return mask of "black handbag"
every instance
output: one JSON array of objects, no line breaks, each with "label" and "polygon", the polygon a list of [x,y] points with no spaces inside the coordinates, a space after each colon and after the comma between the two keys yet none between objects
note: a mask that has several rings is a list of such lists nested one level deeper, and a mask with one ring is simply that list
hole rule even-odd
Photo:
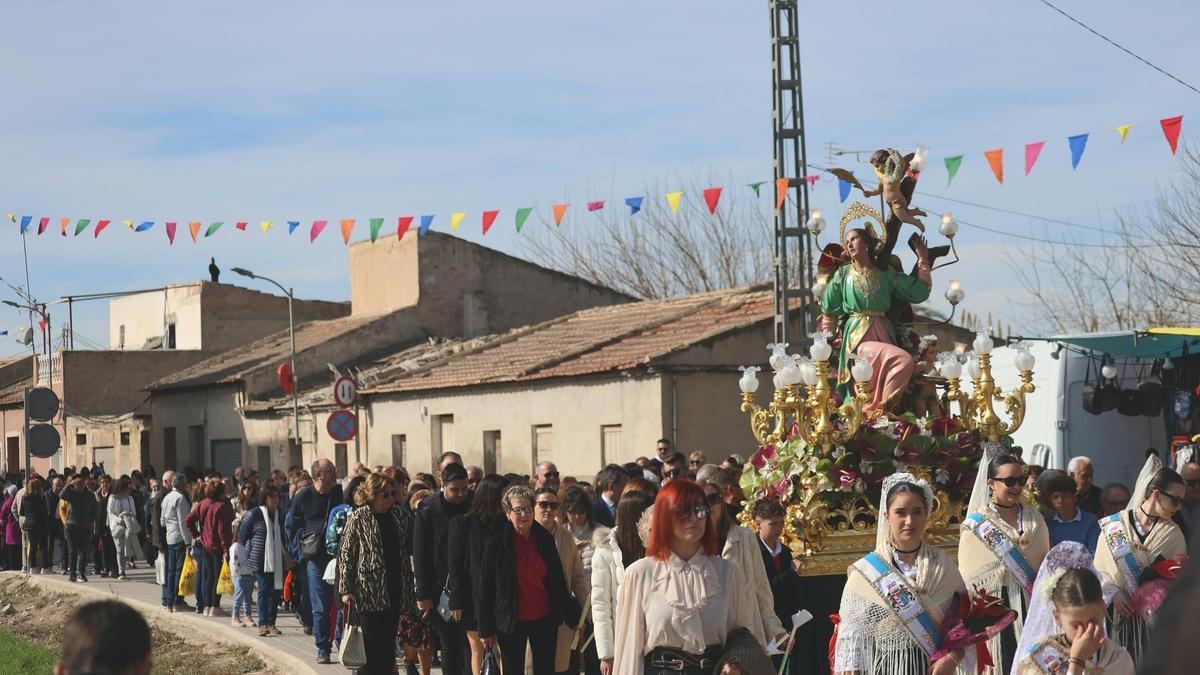
[{"label": "black handbag", "polygon": [[480,675],[501,675],[501,669],[499,660],[494,649],[490,649],[486,652],[480,673]]},{"label": "black handbag", "polygon": [[301,556],[305,561],[320,560],[328,556],[325,545],[324,535],[332,505],[332,495],[326,495],[327,511],[317,532],[308,531],[306,522],[306,530],[300,537],[301,548]]},{"label": "black handbag", "polygon": [[1100,415],[1103,411],[1101,403],[1101,393],[1098,385],[1094,385],[1090,383],[1090,378],[1092,370],[1092,360],[1089,358],[1085,375],[1085,381],[1082,393],[1082,407],[1085,412],[1094,415]]}]

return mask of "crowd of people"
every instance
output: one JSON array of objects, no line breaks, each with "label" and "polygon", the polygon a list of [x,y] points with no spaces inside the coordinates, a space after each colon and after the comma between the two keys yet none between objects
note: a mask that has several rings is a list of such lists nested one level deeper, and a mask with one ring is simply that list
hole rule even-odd
[{"label": "crowd of people", "polygon": [[[140,560],[157,568],[163,609],[229,617],[231,624],[273,638],[279,610],[294,612],[314,642],[316,663],[331,663],[350,630],[362,641],[366,673],[429,673],[436,663],[449,675],[479,675],[487,658],[496,658],[502,673],[525,673],[527,657],[535,674],[777,673],[791,646],[791,616],[803,606],[798,563],[782,543],[784,504],[764,500],[742,515],[741,457],[729,456],[719,466],[675,451],[663,439],[654,457],[604,468],[590,481],[561,475],[553,462],[541,462],[532,476],[488,474],[449,451],[440,458],[436,474],[409,475],[403,467],[357,467],[341,478],[328,460],[265,475],[240,468],[227,477],[211,472],[137,470],[115,479],[96,466],[7,485],[0,520],[4,535],[0,558],[6,568],[49,574],[57,563],[72,582],[87,583],[88,573],[123,581]],[[975,671],[977,653],[963,648],[931,652],[916,624],[892,606],[895,589],[909,589],[919,614],[939,624],[971,589],[984,591],[1015,611],[1015,620],[985,640],[997,672],[1037,672],[1036,659],[1057,654],[1066,666],[1126,673],[1146,649],[1151,621],[1134,606],[1139,580],[1129,578],[1128,559],[1104,543],[1115,532],[1131,539],[1135,570],[1184,553],[1184,539],[1200,506],[1200,461],[1185,457],[1178,473],[1149,461],[1137,486],[1094,486],[1091,462],[1077,456],[1065,471],[1034,472],[1016,456],[1001,455],[982,465],[961,534],[957,563],[923,539],[933,500],[929,487],[906,473],[884,482],[876,549],[849,569],[830,666],[837,673],[942,673]],[[195,570],[194,605],[179,592],[185,565]],[[233,603],[223,611],[220,578],[227,567]]]}]

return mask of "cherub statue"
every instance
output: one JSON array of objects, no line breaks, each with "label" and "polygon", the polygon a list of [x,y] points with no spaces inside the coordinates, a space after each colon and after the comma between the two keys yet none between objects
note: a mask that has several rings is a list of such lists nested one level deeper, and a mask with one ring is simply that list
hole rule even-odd
[{"label": "cherub statue", "polygon": [[864,196],[871,197],[882,194],[892,213],[903,223],[912,224],[923,233],[925,229],[924,224],[916,217],[928,215],[922,209],[910,207],[911,191],[907,194],[900,188],[906,176],[913,154],[902,156],[893,148],[877,150],[871,157],[870,162],[880,180],[878,187],[872,191],[862,188]]}]

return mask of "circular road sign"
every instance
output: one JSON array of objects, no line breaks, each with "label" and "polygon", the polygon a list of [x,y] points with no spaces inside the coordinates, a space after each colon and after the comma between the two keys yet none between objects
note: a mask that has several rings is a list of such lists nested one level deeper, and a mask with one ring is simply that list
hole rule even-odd
[{"label": "circular road sign", "polygon": [[327,430],[331,438],[340,442],[346,442],[353,439],[357,432],[358,421],[356,416],[353,412],[346,410],[337,410],[330,415],[327,421]]},{"label": "circular road sign", "polygon": [[40,458],[50,458],[56,454],[61,444],[61,437],[56,427],[46,424],[34,424],[29,427],[27,441],[29,452],[32,456]]},{"label": "circular road sign", "polygon": [[357,396],[357,385],[353,378],[347,375],[342,375],[334,382],[333,392],[335,403],[341,408],[347,408],[353,405]]},{"label": "circular road sign", "polygon": [[60,401],[54,390],[44,387],[29,389],[27,403],[27,411],[30,419],[38,421],[49,421],[57,415],[60,405]]}]

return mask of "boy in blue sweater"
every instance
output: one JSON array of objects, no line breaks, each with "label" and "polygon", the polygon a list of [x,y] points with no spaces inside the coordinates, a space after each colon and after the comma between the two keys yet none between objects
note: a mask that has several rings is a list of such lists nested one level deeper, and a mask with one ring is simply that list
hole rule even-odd
[{"label": "boy in blue sweater", "polygon": [[1078,508],[1076,486],[1073,479],[1065,474],[1050,479],[1043,495],[1044,503],[1053,513],[1046,520],[1052,546],[1064,541],[1074,541],[1086,546],[1091,553],[1095,553],[1100,532],[1097,517]]}]

